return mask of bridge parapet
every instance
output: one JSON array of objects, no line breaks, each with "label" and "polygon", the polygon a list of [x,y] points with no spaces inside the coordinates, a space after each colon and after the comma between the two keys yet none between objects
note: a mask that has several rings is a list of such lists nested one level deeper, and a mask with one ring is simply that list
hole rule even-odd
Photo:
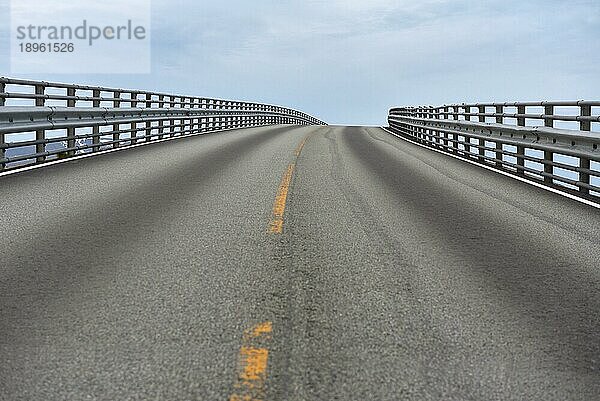
[{"label": "bridge parapet", "polygon": [[28,164],[42,163],[83,153],[91,153],[161,139],[202,134],[208,132],[282,124],[307,125],[325,125],[319,119],[297,110],[274,105],[233,100],[177,95],[139,90],[112,88],[6,78],[0,76],[0,171],[18,168]]},{"label": "bridge parapet", "polygon": [[394,132],[424,145],[516,175],[586,198],[597,200],[600,196],[600,101],[563,101],[559,102],[518,102],[496,103],[454,104],[436,107],[428,106],[390,108],[388,118],[389,128]]}]

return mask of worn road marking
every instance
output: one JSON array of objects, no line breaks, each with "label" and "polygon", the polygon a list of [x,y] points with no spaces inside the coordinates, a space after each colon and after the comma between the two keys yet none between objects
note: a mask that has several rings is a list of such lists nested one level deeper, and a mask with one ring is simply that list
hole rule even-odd
[{"label": "worn road marking", "polygon": [[290,185],[297,159],[301,153],[305,145],[311,134],[307,134],[294,151],[295,158],[293,162],[289,164],[287,170],[283,176],[279,187],[277,193],[273,208],[271,220],[269,224],[268,233],[279,234],[283,233],[283,219]]},{"label": "worn road marking", "polygon": [[305,145],[310,136],[310,134],[304,137],[304,138],[298,146],[295,151],[295,154],[296,158],[299,157],[299,156]]},{"label": "worn road marking", "polygon": [[229,401],[263,401],[265,397],[265,384],[267,376],[267,370],[269,351],[265,346],[265,342],[271,339],[272,327],[272,322],[265,322],[256,325],[244,331],[238,359],[237,378],[234,388],[234,392],[230,397]]},{"label": "worn road marking", "polygon": [[283,230],[283,215],[284,215],[289,187],[293,174],[295,163],[291,163],[288,167],[283,177],[277,193],[273,208],[272,217],[269,227],[269,232],[280,234]]}]

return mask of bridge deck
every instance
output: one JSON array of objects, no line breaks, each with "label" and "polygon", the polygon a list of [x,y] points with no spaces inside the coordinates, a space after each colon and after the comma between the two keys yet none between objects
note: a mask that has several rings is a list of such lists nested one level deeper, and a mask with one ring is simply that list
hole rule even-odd
[{"label": "bridge deck", "polygon": [[600,214],[596,209],[408,143],[372,127],[272,127],[225,132],[141,147],[0,178],[0,295],[0,391],[2,399],[224,399],[251,394],[254,399],[282,400],[445,399],[592,399],[600,393]]}]

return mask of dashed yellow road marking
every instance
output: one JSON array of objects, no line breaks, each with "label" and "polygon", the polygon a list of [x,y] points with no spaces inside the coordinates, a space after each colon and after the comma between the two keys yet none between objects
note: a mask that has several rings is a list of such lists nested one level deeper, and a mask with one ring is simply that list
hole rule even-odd
[{"label": "dashed yellow road marking", "polygon": [[268,232],[274,234],[281,234],[283,231],[283,226],[284,222],[283,218],[285,210],[290,185],[293,175],[297,159],[300,155],[305,145],[311,134],[307,134],[294,151],[295,158],[293,162],[289,164],[286,171],[283,176],[280,184],[277,193],[273,207],[272,215],[270,223],[269,222]]},{"label": "dashed yellow road marking", "polygon": [[268,359],[268,350],[264,348],[246,347],[242,347],[240,351],[244,364],[243,372],[240,373],[240,377],[244,382],[249,384],[258,381],[264,381],[266,378],[266,371]]},{"label": "dashed yellow road marking", "polygon": [[234,386],[234,392],[230,397],[229,401],[263,401],[265,393],[265,384],[267,376],[267,370],[269,351],[265,346],[265,342],[271,339],[272,327],[272,322],[263,322],[252,327],[244,331],[238,359],[238,374],[236,382]]},{"label": "dashed yellow road marking", "polygon": [[270,339],[270,335],[272,331],[272,323],[269,321],[262,323],[258,324],[249,329],[244,331],[243,338],[244,341],[252,341],[253,339],[260,338]]}]

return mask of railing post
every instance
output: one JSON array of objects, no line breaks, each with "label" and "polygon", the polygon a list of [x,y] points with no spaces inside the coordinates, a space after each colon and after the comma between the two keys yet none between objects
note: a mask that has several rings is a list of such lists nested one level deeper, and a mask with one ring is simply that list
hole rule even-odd
[{"label": "railing post", "polygon": [[[118,141],[120,140],[120,127],[117,123],[112,126],[113,134],[113,141],[117,141],[113,143],[113,148],[118,148],[120,144]],[[112,94],[115,99],[113,101],[113,107],[116,108],[120,108],[121,102],[121,93],[120,91],[116,91]],[[131,102],[129,107],[134,107]],[[133,124],[130,124],[131,128],[133,128]],[[130,136],[133,136],[133,132],[131,132]]]},{"label": "railing post", "polygon": [[[179,118],[174,120],[176,123],[179,130],[179,136],[183,135],[183,131],[185,128],[184,120],[181,118]],[[180,109],[184,107],[183,103],[182,105],[183,99],[180,97],[176,97],[174,98],[175,102],[175,108],[176,108]]]},{"label": "railing post", "polygon": [[[439,131],[436,129],[431,129],[430,132],[432,136],[430,137],[431,141],[435,144],[437,144],[435,147],[440,148],[441,141],[439,137]],[[431,117],[432,118],[437,120],[441,116],[439,115],[440,111],[440,107],[436,108],[432,108],[431,111],[432,112]],[[435,136],[436,138],[433,137]]]},{"label": "railing post", "polygon": [[[174,119],[170,119],[169,122],[170,137],[174,137],[175,135],[175,121]],[[171,109],[175,108],[175,100],[174,96],[170,95],[169,98],[169,106]]]},{"label": "railing post", "polygon": [[[583,117],[590,117],[591,115],[591,106],[589,105],[581,105],[580,108],[580,116]],[[580,130],[583,131],[590,131],[591,129],[591,122],[588,120],[580,120]]]},{"label": "railing post", "polygon": [[[75,128],[67,128],[67,148],[70,149],[75,146]],[[76,100],[74,99],[76,92],[75,88],[67,88],[67,95],[69,98],[67,101],[67,107],[71,108],[76,106]],[[68,156],[73,156],[76,152],[73,150],[68,150],[67,153]]]},{"label": "railing post", "polygon": [[[0,82],[0,93],[3,94],[5,93],[6,89],[6,85],[4,82]],[[0,97],[0,107],[1,107],[5,106],[6,102],[6,98],[4,97]]]},{"label": "railing post", "polygon": [[[503,155],[501,151],[502,149],[502,145],[499,141],[494,141],[494,146],[496,149],[495,156],[496,160],[495,167],[499,168],[503,168],[502,159],[503,161]],[[503,105],[497,105],[495,109],[496,109],[496,124],[504,124],[504,109]]]},{"label": "railing post", "polygon": [[197,134],[199,131],[200,126],[199,121],[200,121],[199,118],[194,118],[192,121],[193,124],[191,128],[191,134]]},{"label": "railing post", "polygon": [[[4,133],[0,133],[0,159],[2,159],[2,161],[5,157],[5,149],[4,147],[6,143],[5,140],[5,135]],[[0,162],[0,172],[4,170],[5,166],[5,164],[4,162]]]},{"label": "railing post", "polygon": [[[164,120],[161,119],[158,123],[158,130],[159,134],[158,138],[161,139],[163,139],[164,129]],[[164,109],[164,94],[163,96],[162,94],[158,96],[158,108],[162,109],[163,107]]]},{"label": "railing post", "polygon": [[[431,146],[438,148],[441,148],[441,141],[439,129],[435,128],[434,129],[430,129],[430,135],[431,133],[430,139],[433,143]],[[441,107],[437,107],[435,108],[431,108],[430,111],[430,117],[435,120],[440,119]]]},{"label": "railing post", "polygon": [[[590,170],[590,159],[581,157],[579,159],[579,182],[589,185],[591,183],[590,176],[591,175],[586,171]],[[580,105],[580,117],[591,117],[591,105]],[[591,122],[589,121],[580,120],[580,131],[591,131]],[[589,195],[589,188],[583,187],[579,187],[579,190],[582,195]],[[585,171],[580,171],[582,170],[587,170]]]},{"label": "railing post", "polygon": [[[476,142],[479,146],[478,152],[479,158],[478,156],[478,161],[482,163],[486,160],[484,158],[485,154],[485,148],[484,150],[485,143],[485,139],[481,138]],[[486,118],[483,114],[487,113],[486,112],[486,106],[478,106],[478,113],[480,114],[478,120],[481,124],[486,122]]]},{"label": "railing post", "polygon": [[[525,147],[521,145],[517,145],[517,165],[520,167],[525,167],[525,158],[524,160],[525,152]],[[526,107],[523,105],[517,105],[517,115],[524,115],[526,112]],[[525,117],[517,117],[517,125],[525,127]],[[521,175],[525,175],[524,169],[520,168],[517,168],[517,174]]]},{"label": "railing post", "polygon": [[496,116],[495,120],[497,124],[503,124],[504,118],[504,109],[503,105],[496,105],[495,108],[495,112]]},{"label": "railing post", "polygon": [[[414,131],[415,133],[414,135],[416,136],[419,143],[423,143],[423,136],[424,128],[420,127],[415,127]],[[422,108],[419,108],[415,109],[414,114],[416,118],[422,118],[423,116],[423,112]]]},{"label": "railing post", "polygon": [[[421,129],[421,139],[422,143],[429,146],[427,143],[427,140],[431,137],[429,136],[430,130],[427,126]],[[428,117],[426,116],[428,115],[424,114],[425,117]]]},{"label": "railing post", "polygon": [[[198,124],[198,122],[197,118],[193,118],[191,115],[189,121],[188,119],[189,127],[188,126],[189,131],[188,134],[192,134],[196,133]],[[190,97],[188,100],[189,102],[189,107],[190,109],[194,109],[195,101],[195,99]]]},{"label": "railing post", "polygon": [[554,113],[554,106],[552,105],[545,105],[544,108],[544,116],[545,114],[544,121],[544,126],[547,127],[553,127],[554,125],[554,121],[552,117]]},{"label": "railing post", "polygon": [[[546,150],[544,152],[544,159],[547,163],[544,163],[544,172],[547,174],[553,174],[554,172],[553,165],[550,163],[553,163],[553,152]],[[554,106],[550,105],[544,105],[544,113],[546,117],[544,119],[544,123],[545,127],[550,127],[550,128],[554,126],[554,120],[547,116],[553,116],[554,112]],[[544,183],[551,185],[553,181],[552,177],[544,176]]]},{"label": "railing post", "polygon": [[[423,133],[422,135],[424,129],[421,127],[415,127],[414,130],[414,136],[416,136],[417,140],[419,143],[423,143],[422,138]],[[417,118],[421,118],[423,117],[422,110],[421,108],[416,108],[414,111],[413,115]]]},{"label": "railing post", "polygon": [[[92,129],[92,144],[95,145],[99,143],[100,127],[95,125]],[[100,107],[100,100],[94,98],[93,103],[93,107],[98,108]],[[94,90],[93,93],[93,97],[95,98],[99,98],[100,96],[100,90]],[[99,150],[99,146],[96,146],[92,147],[92,152],[96,152]]]},{"label": "railing post", "polygon": [[[444,150],[447,150],[448,144],[448,134],[445,132],[440,132],[440,134],[443,138],[442,141],[444,146],[443,147]],[[448,106],[444,106],[443,108],[444,114],[444,119],[448,120],[450,117],[448,113],[449,112],[449,108]]]},{"label": "railing post", "polygon": [[526,111],[526,107],[523,105],[518,105],[517,108],[517,125],[520,126],[525,126],[525,117],[522,116],[525,115]]},{"label": "railing post", "polygon": [[[41,84],[37,84],[39,85],[35,85],[35,95],[44,95],[45,91],[45,85]],[[45,130],[36,130],[36,141],[41,141],[45,141]],[[36,144],[36,153],[44,153],[46,150],[46,144],[43,142]],[[35,107],[43,107],[45,104],[45,98],[41,97],[35,99]],[[44,155],[42,156],[36,156],[36,162],[39,163],[46,161],[46,156]]]},{"label": "railing post", "polygon": [[[465,134],[463,134],[463,138],[465,143],[468,143],[464,145],[463,144],[464,150],[464,156],[470,158],[471,154],[470,137]],[[462,108],[464,109],[464,113],[465,121],[471,121],[471,107],[466,105]]]},{"label": "railing post", "polygon": [[[137,123],[131,123],[130,126],[130,144],[133,145],[137,143],[137,136],[138,130]],[[130,99],[129,103],[131,108],[137,108],[139,103],[138,98],[138,93],[133,92],[131,93],[130,94]]]},{"label": "railing post", "polygon": [[[426,142],[432,140],[432,130],[430,126],[426,125],[426,128],[424,128],[424,143],[428,143]],[[432,112],[431,107],[426,107],[424,110],[424,118],[429,119],[433,118],[432,117]],[[427,146],[431,146],[433,145],[427,144]]]},{"label": "railing post", "polygon": [[200,132],[206,132],[207,120],[207,118],[205,117],[201,117],[200,120]]},{"label": "railing post", "polygon": [[[5,135],[4,133],[0,133],[0,159],[4,159],[5,157],[5,148],[3,147],[5,144]],[[6,85],[4,82],[0,82],[0,93],[4,94],[6,89]],[[0,107],[5,106],[6,101],[4,97],[0,97]],[[0,171],[4,170],[5,164],[6,163],[0,162]]]},{"label": "railing post", "polygon": [[[148,142],[152,140],[152,123],[148,120],[145,124],[146,129],[145,133],[146,137],[146,142]],[[152,107],[152,95],[148,92],[145,96],[146,100],[145,107],[151,109]]]},{"label": "railing post", "polygon": [[[180,130],[180,135],[185,135],[185,131],[187,130],[188,126],[189,120],[182,117],[183,118],[179,120]],[[187,99],[186,97],[179,97],[180,106],[178,106],[182,109],[186,109]]]},{"label": "railing post", "polygon": [[[454,132],[452,135],[452,141],[453,139],[452,146],[452,152],[455,154],[459,153],[458,152],[458,137]],[[460,120],[459,119],[460,107],[455,105],[453,108],[453,119],[456,121]]]}]

